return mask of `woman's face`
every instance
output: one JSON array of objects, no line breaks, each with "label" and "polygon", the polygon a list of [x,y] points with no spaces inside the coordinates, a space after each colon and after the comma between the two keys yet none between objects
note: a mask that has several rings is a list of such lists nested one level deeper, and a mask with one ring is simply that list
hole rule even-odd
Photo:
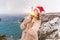
[{"label": "woman's face", "polygon": [[35,10],[37,9],[33,10],[33,18],[39,19],[39,15],[37,10]]},{"label": "woman's face", "polygon": [[34,13],[36,15],[38,15],[38,12],[35,8]]},{"label": "woman's face", "polygon": [[39,16],[37,9],[34,9],[31,14],[34,18],[38,18],[38,14]]}]

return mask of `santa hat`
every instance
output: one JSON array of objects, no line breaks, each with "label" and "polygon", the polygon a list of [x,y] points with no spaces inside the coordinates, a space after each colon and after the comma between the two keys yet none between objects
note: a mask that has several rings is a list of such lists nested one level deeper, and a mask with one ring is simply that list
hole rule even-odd
[{"label": "santa hat", "polygon": [[37,9],[39,14],[40,12],[41,14],[45,12],[44,8],[42,6],[38,6],[34,9]]}]

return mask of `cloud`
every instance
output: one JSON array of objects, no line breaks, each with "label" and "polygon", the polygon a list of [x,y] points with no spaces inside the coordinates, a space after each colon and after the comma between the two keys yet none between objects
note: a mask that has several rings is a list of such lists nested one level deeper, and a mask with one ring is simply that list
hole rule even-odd
[{"label": "cloud", "polygon": [[31,7],[34,6],[38,5],[38,3],[37,5],[38,1],[30,0],[0,0],[0,13],[27,13],[31,11]]},{"label": "cloud", "polygon": [[11,13],[16,14],[14,13],[18,14],[16,13],[20,14],[23,13],[27,13],[31,11],[31,7],[33,6],[33,7],[41,5],[42,6],[44,6],[46,12],[49,12],[60,11],[60,10],[59,6],[60,7],[59,3],[60,5],[60,0],[0,0],[0,14],[3,13],[8,13],[13,14]]}]

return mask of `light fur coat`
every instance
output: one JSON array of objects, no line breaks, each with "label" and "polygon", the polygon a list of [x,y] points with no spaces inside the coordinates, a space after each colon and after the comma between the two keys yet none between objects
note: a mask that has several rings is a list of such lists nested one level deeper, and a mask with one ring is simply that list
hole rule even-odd
[{"label": "light fur coat", "polygon": [[23,29],[23,31],[22,36],[20,40],[38,40],[38,32],[41,22],[41,20],[36,20],[31,18],[31,15],[27,15],[29,16],[25,17],[24,21],[21,23],[21,29]]}]

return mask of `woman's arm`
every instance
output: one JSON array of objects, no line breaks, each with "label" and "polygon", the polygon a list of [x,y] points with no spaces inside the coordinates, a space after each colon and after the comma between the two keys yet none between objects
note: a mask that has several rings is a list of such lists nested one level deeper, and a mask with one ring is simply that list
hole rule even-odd
[{"label": "woman's arm", "polygon": [[24,30],[25,30],[27,26],[27,22],[28,24],[31,20],[31,16],[29,15],[26,17],[25,18],[23,22],[22,21],[20,28]]}]

